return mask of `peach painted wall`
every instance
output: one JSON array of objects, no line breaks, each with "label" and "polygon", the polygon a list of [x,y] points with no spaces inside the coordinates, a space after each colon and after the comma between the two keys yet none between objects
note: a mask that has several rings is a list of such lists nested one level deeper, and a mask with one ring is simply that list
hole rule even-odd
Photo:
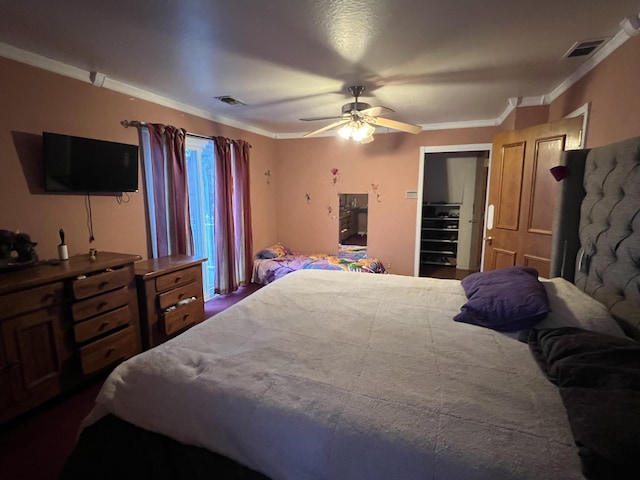
[{"label": "peach painted wall", "polygon": [[[405,199],[405,192],[418,190],[420,147],[429,146],[490,143],[497,128],[485,128],[428,131],[415,135],[397,133],[376,135],[374,142],[362,145],[342,140],[339,136],[278,141],[276,148],[278,192],[277,197],[279,240],[295,251],[310,253],[327,252],[336,254],[338,242],[338,193],[369,193],[368,230],[368,250],[371,255],[379,258],[392,273],[413,275],[417,205],[417,199]],[[331,171],[334,167],[339,169],[338,179],[334,186]],[[371,184],[377,184],[380,197],[378,202]],[[305,197],[308,193],[312,199],[308,204]],[[327,206],[333,210],[330,215]]]},{"label": "peach painted wall", "polygon": [[[640,35],[626,42],[549,106],[521,107],[512,112],[500,126],[494,128],[427,131],[415,136],[400,134],[381,134],[370,144],[358,145],[333,137],[298,140],[283,140],[276,143],[278,185],[278,239],[295,250],[306,252],[335,251],[338,235],[337,219],[327,213],[327,206],[337,210],[337,192],[366,192],[370,193],[369,210],[369,253],[379,258],[393,273],[413,275],[416,216],[416,201],[404,199],[405,192],[417,190],[420,146],[426,146],[491,143],[493,135],[498,131],[523,128],[562,118],[587,102],[591,102],[587,146],[603,145],[640,134],[640,97],[637,93],[637,80],[640,76]],[[371,183],[379,183],[380,203],[374,201]],[[335,167],[340,170],[338,183],[333,187],[330,170]],[[305,193],[312,195],[310,205],[305,202]]]},{"label": "peach painted wall", "polygon": [[[125,118],[176,125],[194,133],[246,139],[252,144],[251,163],[252,213],[255,251],[279,240],[300,252],[334,252],[337,247],[338,229],[337,220],[327,209],[337,212],[338,192],[369,193],[369,249],[371,254],[380,258],[392,273],[413,275],[416,214],[416,200],[405,199],[405,191],[417,191],[420,147],[483,143],[490,143],[495,132],[559,119],[589,101],[591,106],[587,146],[596,146],[638,135],[640,131],[640,102],[635,83],[640,76],[640,39],[639,35],[626,42],[548,107],[529,107],[516,109],[501,126],[471,129],[425,131],[418,135],[380,134],[372,144],[358,145],[333,137],[287,140],[275,140],[222,125],[191,115],[12,61],[0,58],[0,104],[3,110],[0,120],[0,201],[3,207],[0,213],[0,228],[28,232],[38,244],[37,250],[41,258],[55,257],[59,227],[65,229],[71,254],[85,253],[90,248],[147,255],[146,231],[143,192],[132,194],[128,203],[118,204],[113,197],[92,197],[93,216],[96,241],[90,245],[84,196],[43,194],[41,184],[41,131],[50,131],[131,143],[137,143],[136,130],[123,128],[119,122]],[[379,184],[380,203],[376,201],[370,184]],[[334,167],[339,169],[338,182],[333,185],[331,171]],[[308,192],[312,198],[309,204],[304,197]]]},{"label": "peach painted wall", "polygon": [[0,103],[2,110],[0,117],[0,163],[2,167],[0,178],[0,228],[28,233],[38,244],[36,251],[41,259],[57,257],[58,230],[64,227],[70,255],[88,252],[90,246],[99,250],[137,254],[147,258],[147,237],[142,181],[140,193],[131,193],[127,203],[118,203],[114,196],[91,196],[95,241],[90,244],[84,195],[45,195],[42,185],[42,132],[46,131],[134,144],[138,143],[136,128],[123,128],[119,122],[124,119],[170,124],[184,128],[189,132],[205,135],[217,135],[248,140],[252,145],[251,162],[254,243],[261,245],[273,242],[277,237],[275,222],[271,220],[275,207],[275,190],[273,185],[265,185],[263,172],[274,168],[274,150],[275,140],[229,127],[201,118],[79,81],[0,57]]},{"label": "peach painted wall", "polygon": [[516,109],[515,112],[514,130],[526,128],[548,122],[549,114],[549,108],[548,104],[543,106],[537,106],[521,107]]},{"label": "peach painted wall", "polygon": [[548,104],[543,106],[539,106],[519,107],[513,110],[505,119],[499,127],[499,131],[508,131],[521,129],[548,122],[549,110]]},{"label": "peach painted wall", "polygon": [[590,107],[586,141],[586,147],[600,146],[640,135],[640,95],[637,90],[640,80],[640,35],[630,39],[613,52],[590,72],[554,101],[550,107],[550,121],[559,119],[590,101]]}]

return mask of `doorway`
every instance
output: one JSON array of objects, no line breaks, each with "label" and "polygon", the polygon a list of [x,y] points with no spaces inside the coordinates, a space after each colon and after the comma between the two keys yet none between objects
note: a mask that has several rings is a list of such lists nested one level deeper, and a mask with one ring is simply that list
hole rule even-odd
[{"label": "doorway", "polygon": [[484,223],[489,162],[492,144],[469,144],[432,147],[424,147],[420,148],[419,181],[417,196],[416,244],[414,263],[414,276],[432,276],[442,278],[462,278],[466,275],[482,269]]}]

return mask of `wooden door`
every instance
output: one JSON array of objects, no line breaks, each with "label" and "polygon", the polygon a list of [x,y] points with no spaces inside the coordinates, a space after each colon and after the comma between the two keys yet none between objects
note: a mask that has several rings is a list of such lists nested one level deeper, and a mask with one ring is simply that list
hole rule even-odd
[{"label": "wooden door", "polygon": [[581,116],[523,129],[501,133],[494,137],[489,187],[489,207],[487,218],[486,240],[483,270],[490,270],[517,265],[535,267],[542,277],[548,277],[550,268],[551,241],[554,207],[559,186],[548,170],[559,163],[564,150],[580,148],[582,121]]},{"label": "wooden door", "polygon": [[37,404],[61,392],[60,382],[61,364],[59,356],[61,335],[59,328],[61,320],[61,313],[57,307],[51,307],[15,317],[2,323],[1,331],[6,349],[6,360],[13,399],[16,404],[23,403],[28,405]]}]

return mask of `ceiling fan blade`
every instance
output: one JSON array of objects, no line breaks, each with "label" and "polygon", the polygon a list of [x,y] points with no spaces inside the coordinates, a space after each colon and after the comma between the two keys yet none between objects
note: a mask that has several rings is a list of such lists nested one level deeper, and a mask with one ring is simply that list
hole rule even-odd
[{"label": "ceiling fan blade", "polygon": [[333,116],[317,117],[301,118],[298,120],[305,121],[311,121],[326,120],[335,119],[344,118],[344,115],[340,115],[342,116]]},{"label": "ceiling fan blade", "polygon": [[379,117],[367,119],[370,123],[381,126],[408,133],[415,134],[419,133],[423,130],[420,126],[407,123]]},{"label": "ceiling fan blade", "polygon": [[303,137],[309,137],[318,134],[336,127],[347,123],[352,120],[350,118],[346,118],[336,122],[332,123],[321,128],[303,135]]},{"label": "ceiling fan blade", "polygon": [[387,107],[381,106],[376,106],[378,107],[373,107],[369,108],[359,111],[359,113],[367,116],[374,117],[378,117],[384,114],[385,113],[392,113],[395,111],[394,110]]}]

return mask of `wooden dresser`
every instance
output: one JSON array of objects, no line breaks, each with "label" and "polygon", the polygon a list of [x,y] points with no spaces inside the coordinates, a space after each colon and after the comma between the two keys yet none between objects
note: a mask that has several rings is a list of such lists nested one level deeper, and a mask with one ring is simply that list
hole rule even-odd
[{"label": "wooden dresser", "polygon": [[0,274],[0,423],[16,416],[80,383],[91,375],[104,370],[141,351],[138,307],[133,264],[140,256],[106,252],[99,252],[95,260],[91,260],[88,254],[75,256],[57,265],[43,264]]},{"label": "wooden dresser", "polygon": [[202,264],[206,259],[189,256],[174,255],[141,261],[135,263],[135,272],[141,312],[141,321],[143,348],[147,349],[155,346],[190,327],[204,320],[204,303],[202,277]]}]

